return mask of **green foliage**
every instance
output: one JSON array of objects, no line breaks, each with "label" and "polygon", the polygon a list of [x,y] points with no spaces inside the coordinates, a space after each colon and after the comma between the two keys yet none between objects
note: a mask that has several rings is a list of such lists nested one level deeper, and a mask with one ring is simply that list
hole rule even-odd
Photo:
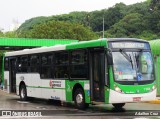
[{"label": "green foliage", "polygon": [[2,31],[0,31],[0,37],[3,37],[4,35]]},{"label": "green foliage", "polygon": [[15,31],[11,31],[5,32],[3,33],[1,30],[0,33],[0,37],[3,37],[14,38],[18,37],[17,33]]},{"label": "green foliage", "polygon": [[32,29],[34,25],[36,25],[46,23],[46,22],[55,20],[56,21],[63,21],[72,22],[72,23],[74,22],[84,24],[86,24],[86,18],[88,13],[86,12],[71,12],[70,14],[66,14],[54,16],[46,17],[38,17],[32,18],[28,20],[27,20],[18,28],[17,32],[25,31],[28,30]]},{"label": "green foliage", "polygon": [[126,9],[123,11],[125,15],[131,14],[134,13],[138,13],[144,15],[144,16],[148,13],[149,9],[149,4],[146,0],[146,2],[138,3],[131,5],[126,6]]},{"label": "green foliage", "polygon": [[107,31],[111,34],[115,34],[116,37],[131,37],[135,35],[139,35],[145,28],[145,26],[142,21],[143,20],[143,16],[141,14],[135,13],[131,13],[133,14],[130,14],[124,17],[124,18],[114,25],[113,26],[110,30]]},{"label": "green foliage", "polygon": [[124,3],[121,3],[117,4],[114,6],[108,9],[106,9],[99,11],[95,11],[90,13],[90,26],[93,30],[94,31],[102,31],[103,25],[103,17],[104,19],[104,24],[105,28],[104,28],[105,30],[109,29],[109,28],[120,20],[124,17],[123,11],[126,6],[127,5],[122,4]]},{"label": "green foliage", "polygon": [[160,26],[160,21],[159,23],[160,17],[160,1],[158,0],[150,0],[150,5],[148,9],[149,9],[149,11],[147,17],[147,24],[149,29],[155,33],[159,34]]},{"label": "green foliage", "polygon": [[[111,37],[132,37],[141,38],[147,40],[155,39],[160,37],[160,32],[159,34],[160,28],[160,21],[159,23],[160,15],[160,10],[152,10],[151,7],[151,3],[155,0],[149,0],[147,1],[142,3],[138,3],[133,5],[130,5],[126,7],[126,11],[123,13],[126,14],[120,21],[115,24],[108,30],[107,29],[108,34],[112,34]],[[155,5],[157,5],[156,3]]]},{"label": "green foliage", "polygon": [[17,32],[19,32],[32,29],[34,25],[43,23],[47,21],[48,21],[49,18],[45,17],[35,17],[37,18],[32,18],[28,20],[27,20],[18,28]]},{"label": "green foliage", "polygon": [[150,3],[150,7],[151,9],[156,11],[159,10],[160,10],[160,1],[158,0],[151,0]]},{"label": "green foliage", "polygon": [[18,36],[16,32],[14,31],[7,31],[9,32],[5,32],[3,36],[5,37],[12,38],[17,38]]},{"label": "green foliage", "polygon": [[146,40],[150,40],[157,39],[159,37],[151,31],[144,31],[138,36],[136,37],[139,38]]},{"label": "green foliage", "polygon": [[36,38],[40,38],[40,39],[44,38],[49,39],[69,39],[86,40],[96,39],[99,37],[87,27],[84,27],[84,26],[77,23],[73,23],[60,21],[50,21],[45,23],[44,23],[33,26],[33,28],[27,31],[27,30],[23,32],[19,32],[19,37]]},{"label": "green foliage", "polygon": [[[58,15],[47,17],[38,17],[30,19],[23,23],[17,31],[19,37],[27,37],[48,38],[68,38],[79,39],[84,40],[85,33],[89,34],[88,38],[85,39],[92,39],[98,37],[102,37],[103,23],[103,18],[104,20],[104,28],[105,32],[104,36],[107,37],[133,37],[142,38],[147,40],[151,39],[160,38],[160,1],[158,0],[147,0],[144,2],[138,3],[131,5],[126,5],[122,3],[117,4],[112,7],[98,11],[86,12],[73,12],[68,14]],[[77,28],[80,32],[76,32],[76,30],[70,30],[66,31],[67,26],[64,25],[65,22],[70,25],[69,29],[73,29],[75,28],[71,28],[72,24],[78,24]],[[53,30],[51,27],[47,27],[46,25],[50,25],[49,22],[50,22],[54,21],[61,25],[57,25],[53,26]],[[83,33],[80,29],[80,26],[87,27],[88,30],[84,30],[84,32]],[[93,31],[91,35],[90,33],[92,29],[97,35],[93,35]],[[53,35],[49,35],[49,31],[53,33],[55,34]],[[41,33],[42,34],[38,34],[38,30],[36,31],[35,29],[39,29],[39,33]],[[77,35],[73,35],[74,31]],[[83,39],[79,36],[82,35]],[[59,22],[57,21],[61,21],[61,23]],[[46,28],[48,31],[45,30]],[[44,28],[42,28],[43,25]],[[69,35],[66,34],[69,33]],[[42,32],[43,29],[44,31]],[[41,29],[40,28],[41,25]]]}]

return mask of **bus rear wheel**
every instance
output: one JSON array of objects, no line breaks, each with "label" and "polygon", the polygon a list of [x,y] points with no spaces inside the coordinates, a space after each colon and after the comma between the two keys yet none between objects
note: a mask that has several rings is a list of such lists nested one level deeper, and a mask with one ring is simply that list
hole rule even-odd
[{"label": "bus rear wheel", "polygon": [[27,99],[27,93],[26,86],[25,85],[21,85],[20,90],[20,98],[22,101],[26,101]]},{"label": "bus rear wheel", "polygon": [[122,107],[126,104],[124,103],[114,103],[116,104],[112,104],[115,108],[116,109],[122,109]]},{"label": "bus rear wheel", "polygon": [[88,103],[85,103],[85,99],[84,92],[81,88],[80,88],[76,89],[76,91],[74,93],[74,101],[77,108],[82,110],[86,109],[89,105]]}]

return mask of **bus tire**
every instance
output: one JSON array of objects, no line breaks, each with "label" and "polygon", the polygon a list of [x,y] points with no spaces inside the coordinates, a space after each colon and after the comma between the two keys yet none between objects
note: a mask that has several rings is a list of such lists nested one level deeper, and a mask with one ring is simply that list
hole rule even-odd
[{"label": "bus tire", "polygon": [[76,108],[83,110],[87,108],[89,105],[88,103],[85,103],[85,99],[84,92],[81,88],[80,88],[76,89],[76,91],[74,93],[74,100]]},{"label": "bus tire", "polygon": [[27,99],[27,93],[26,86],[25,85],[21,85],[20,90],[20,98],[22,101],[26,101]]},{"label": "bus tire", "polygon": [[124,103],[113,103],[115,104],[111,104],[113,105],[115,109],[122,109],[122,107],[126,104]]}]

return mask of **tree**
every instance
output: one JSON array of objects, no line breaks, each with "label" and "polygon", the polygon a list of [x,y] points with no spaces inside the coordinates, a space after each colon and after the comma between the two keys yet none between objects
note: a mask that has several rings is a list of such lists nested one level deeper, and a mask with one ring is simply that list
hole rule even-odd
[{"label": "tree", "polygon": [[77,23],[73,23],[60,21],[50,21],[45,23],[44,23],[33,26],[33,29],[23,31],[19,32],[19,37],[36,38],[44,39],[42,38],[49,39],[69,39],[86,40],[96,39],[99,37],[96,34],[87,27],[84,27],[84,26]]},{"label": "tree", "polygon": [[2,31],[0,31],[0,37],[3,37],[4,35]]},{"label": "tree", "polygon": [[104,24],[105,28],[104,29],[107,30],[113,25],[122,19],[124,16],[122,12],[126,5],[122,3],[119,3],[114,6],[108,9],[104,9],[99,11],[94,11],[90,13],[90,25],[91,23],[90,27],[91,27],[93,31],[98,32],[96,31],[101,31],[103,30],[103,17],[104,19]]},{"label": "tree", "polygon": [[44,23],[47,21],[48,21],[49,18],[45,17],[34,17],[36,18],[32,18],[30,19],[25,21],[17,30],[17,32],[20,32],[26,30],[32,29],[34,25]]},{"label": "tree", "polygon": [[158,0],[150,0],[150,8],[153,10],[160,10],[160,1]]},{"label": "tree", "polygon": [[14,31],[7,31],[9,32],[5,32],[3,36],[5,37],[12,38],[17,38],[18,37],[16,32]]},{"label": "tree", "polygon": [[139,35],[145,28],[145,24],[143,22],[143,15],[137,13],[133,13],[131,14],[130,14],[126,16],[121,20],[118,23],[114,24],[112,28],[108,30],[108,33],[115,35],[117,37],[132,37],[136,35]]},{"label": "tree", "polygon": [[18,28],[17,32],[22,32],[20,31],[28,30],[32,29],[34,25],[36,25],[48,22],[49,21],[54,21],[52,20],[59,21],[65,21],[75,23],[85,24],[86,22],[86,20],[85,20],[88,13],[89,12],[72,12],[68,14],[66,14],[53,16],[45,17],[41,16],[41,17],[30,18],[32,19],[27,20]]},{"label": "tree", "polygon": [[[88,31],[94,33],[91,30],[92,30],[97,34],[96,37],[97,39],[97,36],[102,36],[103,24],[103,17],[104,19],[105,38],[106,37],[135,37],[139,38],[140,37],[144,37],[145,39],[154,38],[158,38],[160,35],[160,0],[147,0],[144,2],[138,3],[131,5],[126,5],[122,3],[119,3],[107,9],[99,10],[100,11],[84,12],[72,12],[68,14],[57,15],[46,17],[40,17],[32,18],[23,23],[17,31],[18,34],[20,34],[19,37],[28,37],[51,38],[55,38],[56,31],[51,31],[55,34],[53,35],[55,36],[51,35],[46,36],[46,35],[42,33],[37,35],[38,31],[35,31],[39,25],[39,28],[41,25],[48,24],[48,22],[55,21],[59,24],[61,24],[60,26],[54,25],[57,26],[57,33],[62,33],[61,37],[59,37],[60,35],[57,35],[57,38],[67,38],[82,39],[80,40],[85,39],[78,36],[77,36],[69,34],[69,36],[64,36],[67,32],[71,33],[70,30],[68,31],[64,30],[60,31],[59,30],[63,25],[63,29],[64,28],[66,24],[63,24],[65,22],[73,24],[77,24],[77,26],[73,26],[76,28],[79,27],[78,30],[80,30],[80,25],[81,23],[81,27],[87,27],[88,30],[83,30],[86,32],[78,32],[79,35],[85,35],[81,33],[85,33]],[[45,28],[49,31],[51,29],[47,29],[47,28],[43,26],[42,30]],[[90,37],[87,39],[94,39],[94,37]],[[70,25],[69,29],[73,29],[73,28],[70,27],[73,25]],[[77,31],[75,29],[75,31],[71,30],[73,32]],[[147,35],[147,33],[151,35],[151,36]],[[44,30],[47,35],[48,33]],[[60,23],[57,21],[61,21],[61,23]],[[54,26],[51,27],[55,28]],[[39,33],[41,30],[40,28]]]},{"label": "tree", "polygon": [[136,37],[147,40],[151,40],[159,38],[157,37],[159,36],[151,31],[146,31],[144,30],[141,34]]},{"label": "tree", "polygon": [[148,28],[154,32],[155,33],[159,33],[160,27],[159,28],[160,24],[160,21],[159,23],[160,17],[160,1],[158,0],[150,0],[150,5],[148,9],[149,9],[149,14],[147,16],[147,21],[148,19],[147,25],[148,23]]}]

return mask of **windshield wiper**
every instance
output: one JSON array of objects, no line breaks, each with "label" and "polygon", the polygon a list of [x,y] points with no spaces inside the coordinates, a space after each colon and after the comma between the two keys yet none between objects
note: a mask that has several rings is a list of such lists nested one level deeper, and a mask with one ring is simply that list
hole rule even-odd
[{"label": "windshield wiper", "polygon": [[124,51],[121,49],[120,48],[120,52],[131,64],[133,70],[133,63],[130,55],[129,55]]},{"label": "windshield wiper", "polygon": [[142,48],[137,55],[137,57],[135,53],[135,57],[137,66],[138,69],[139,56],[140,57],[142,53]]}]

